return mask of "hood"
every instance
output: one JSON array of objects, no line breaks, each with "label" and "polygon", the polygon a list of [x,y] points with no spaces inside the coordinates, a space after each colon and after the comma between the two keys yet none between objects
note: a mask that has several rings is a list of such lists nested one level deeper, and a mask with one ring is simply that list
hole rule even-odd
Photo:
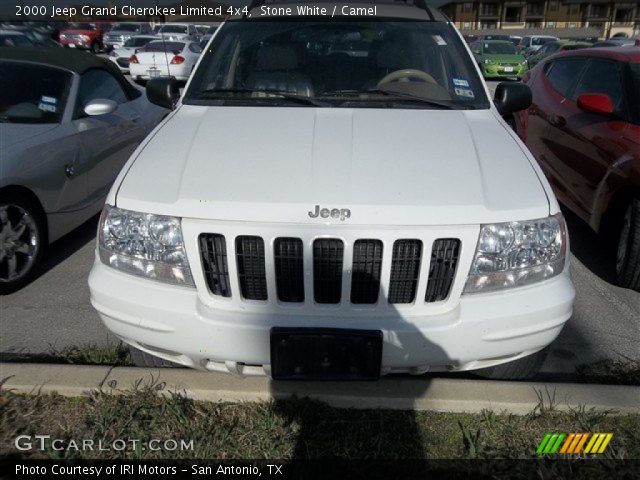
[{"label": "hood", "polygon": [[[549,202],[531,163],[515,139],[489,110],[467,111],[277,107],[208,107],[183,105],[151,138],[130,167],[117,191],[116,205],[122,208],[152,213],[207,219],[269,222],[418,225],[472,224],[544,217],[549,214]],[[322,209],[351,209],[350,219],[310,218],[317,205]]]},{"label": "hood", "polygon": [[61,125],[53,123],[49,124],[28,124],[6,123],[0,123],[0,154],[2,154],[4,149],[8,148],[27,140],[32,140],[45,133],[60,126]]},{"label": "hood", "polygon": [[484,54],[483,57],[491,60],[496,63],[519,63],[524,62],[525,58],[522,54]]}]

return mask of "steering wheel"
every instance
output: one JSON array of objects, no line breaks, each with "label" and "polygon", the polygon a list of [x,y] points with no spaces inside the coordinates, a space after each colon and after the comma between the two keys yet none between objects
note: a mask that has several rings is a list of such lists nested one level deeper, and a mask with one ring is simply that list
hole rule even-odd
[{"label": "steering wheel", "polygon": [[436,80],[429,74],[423,71],[415,69],[400,69],[402,70],[397,70],[388,74],[379,81],[377,85],[378,88],[386,84],[398,81],[404,79],[410,79],[412,78],[421,80],[430,83],[437,84]]}]

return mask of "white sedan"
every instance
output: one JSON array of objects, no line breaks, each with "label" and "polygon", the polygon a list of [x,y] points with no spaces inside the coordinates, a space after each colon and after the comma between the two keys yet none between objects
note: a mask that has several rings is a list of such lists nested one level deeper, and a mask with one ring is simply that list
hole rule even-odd
[{"label": "white sedan", "polygon": [[122,47],[116,48],[110,52],[109,57],[120,69],[124,73],[129,73],[129,64],[131,56],[137,52],[140,49],[150,42],[159,38],[154,35],[137,35],[126,41]]},{"label": "white sedan", "polygon": [[132,79],[137,82],[144,81],[157,77],[172,76],[181,81],[187,81],[197,62],[202,50],[197,42],[186,42],[157,40],[149,43],[130,57],[129,68]]}]

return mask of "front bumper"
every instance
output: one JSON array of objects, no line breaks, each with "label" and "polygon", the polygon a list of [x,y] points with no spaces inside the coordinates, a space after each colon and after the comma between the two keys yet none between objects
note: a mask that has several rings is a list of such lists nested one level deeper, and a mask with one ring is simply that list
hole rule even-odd
[{"label": "front bumper", "polygon": [[488,65],[483,63],[482,68],[483,77],[488,78],[514,78],[521,79],[526,71],[527,69],[526,65],[524,66],[513,67],[513,71],[506,71],[504,66],[498,64]]},{"label": "front bumper", "polygon": [[336,308],[333,315],[318,315],[296,314],[296,306],[286,313],[265,306],[263,310],[236,310],[230,307],[213,308],[201,301],[195,288],[176,287],[124,274],[105,265],[96,259],[89,278],[91,301],[107,328],[125,342],[151,354],[196,369],[228,372],[247,375],[270,373],[270,328],[275,327],[318,327],[378,329],[383,332],[382,374],[405,372],[417,374],[429,371],[460,371],[488,367],[520,358],[544,348],[556,338],[571,315],[575,292],[567,268],[561,275],[538,284],[495,293],[462,295],[449,311],[417,315],[390,308],[383,314],[373,313],[369,316],[349,315],[350,311]]},{"label": "front bumper", "polygon": [[[187,81],[191,73],[187,66],[183,64],[179,65],[165,64],[152,65],[130,64],[129,69],[132,78],[138,80],[150,80],[151,78],[172,76],[181,81]],[[150,73],[150,70],[154,70],[157,72],[154,77]]]}]

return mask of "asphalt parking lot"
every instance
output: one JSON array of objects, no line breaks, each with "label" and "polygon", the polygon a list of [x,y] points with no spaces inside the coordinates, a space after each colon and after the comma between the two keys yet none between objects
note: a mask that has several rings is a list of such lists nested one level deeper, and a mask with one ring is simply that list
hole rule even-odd
[{"label": "asphalt parking lot", "polygon": [[[1,319],[0,352],[45,353],[71,346],[78,346],[116,344],[117,340],[103,327],[97,314],[90,305],[87,279],[94,257],[94,245],[97,217],[52,245],[39,276],[29,285],[16,293],[0,298]],[[565,212],[569,224],[572,252],[572,274],[577,293],[573,316],[551,348],[542,372],[554,374],[573,374],[576,365],[604,359],[640,361],[640,293],[614,286],[614,261],[603,253],[603,249],[597,237],[587,225],[569,212]]]}]

